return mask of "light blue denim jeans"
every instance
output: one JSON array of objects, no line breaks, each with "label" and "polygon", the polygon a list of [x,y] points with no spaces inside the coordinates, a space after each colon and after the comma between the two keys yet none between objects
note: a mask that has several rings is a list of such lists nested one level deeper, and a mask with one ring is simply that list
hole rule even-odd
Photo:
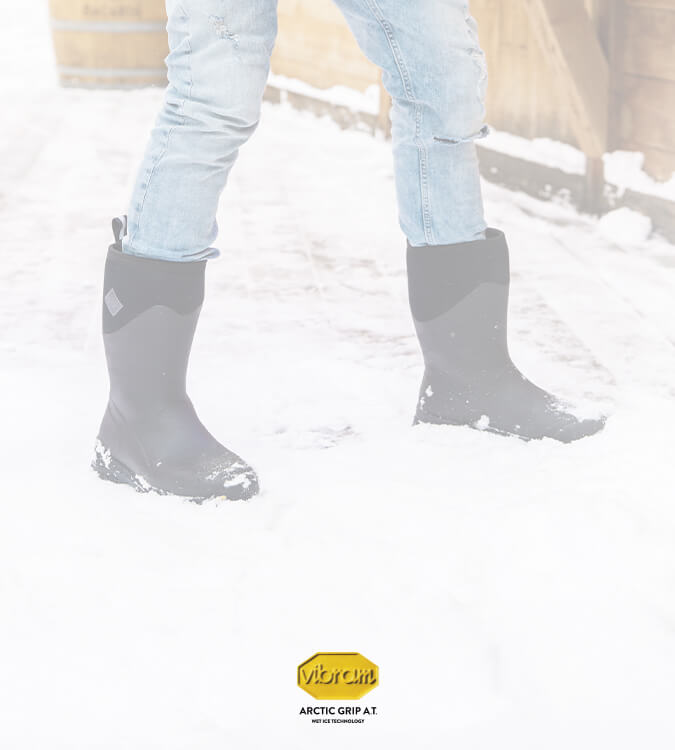
[{"label": "light blue denim jeans", "polygon": [[[277,27],[277,0],[167,0],[170,53],[167,58],[169,86],[134,187],[128,215],[128,234],[122,243],[125,253],[180,262],[216,257],[217,205],[241,146],[251,137],[258,124]],[[365,55],[382,69],[384,85],[393,99],[392,136],[400,225],[411,246],[451,244],[480,238],[485,230],[475,139],[487,134],[484,106],[487,74],[484,55],[479,46],[476,25],[465,0],[335,0]]]}]

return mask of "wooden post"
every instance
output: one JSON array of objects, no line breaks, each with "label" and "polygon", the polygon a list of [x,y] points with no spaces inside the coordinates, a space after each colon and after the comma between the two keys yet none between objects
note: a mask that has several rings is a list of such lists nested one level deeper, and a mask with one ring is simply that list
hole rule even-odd
[{"label": "wooden post", "polygon": [[601,206],[604,181],[602,157],[607,150],[609,126],[610,96],[610,73],[607,59],[583,0],[524,0],[529,10],[535,37],[564,84],[566,99],[565,105],[569,108],[570,123],[580,147],[586,155],[588,164],[585,205],[586,210],[597,212]]},{"label": "wooden post", "polygon": [[610,92],[608,138],[608,151],[619,149],[621,142],[621,126],[624,82],[623,67],[623,52],[625,40],[625,23],[626,5],[625,0],[613,0],[609,19],[608,42],[607,46],[610,74]]},{"label": "wooden post", "polygon": [[602,158],[595,157],[593,158],[587,157],[583,197],[581,203],[581,208],[588,213],[597,215],[603,212],[605,200],[604,193],[605,182],[604,175],[604,163]]},{"label": "wooden post", "polygon": [[606,151],[607,141],[609,101],[609,66],[582,0],[525,0],[531,12],[531,17],[536,38],[565,84],[573,127],[581,148],[588,156],[599,157]]}]

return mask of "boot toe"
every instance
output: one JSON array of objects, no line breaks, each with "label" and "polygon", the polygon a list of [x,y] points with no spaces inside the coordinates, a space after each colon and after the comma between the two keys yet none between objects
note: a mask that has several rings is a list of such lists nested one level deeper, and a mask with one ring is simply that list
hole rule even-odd
[{"label": "boot toe", "polygon": [[593,419],[583,419],[571,421],[559,430],[558,434],[552,437],[564,443],[570,443],[596,434],[604,428],[606,423],[606,417],[602,417]]},{"label": "boot toe", "polygon": [[241,459],[230,460],[227,455],[224,459],[208,461],[200,467],[194,465],[185,475],[185,482],[180,494],[191,498],[198,502],[210,499],[223,498],[231,501],[248,500],[259,493],[259,481],[255,470]]},{"label": "boot toe", "polygon": [[219,494],[223,495],[229,500],[247,500],[258,494],[259,490],[259,481],[256,472],[249,466],[242,461],[228,468],[228,470],[219,476],[215,482],[220,488]]}]

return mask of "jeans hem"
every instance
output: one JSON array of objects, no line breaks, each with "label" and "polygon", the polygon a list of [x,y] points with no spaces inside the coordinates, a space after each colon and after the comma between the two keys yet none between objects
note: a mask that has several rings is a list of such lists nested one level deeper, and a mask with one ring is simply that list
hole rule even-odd
[{"label": "jeans hem", "polygon": [[122,241],[122,253],[141,258],[181,263],[198,262],[206,260],[216,260],[220,255],[220,251],[216,248],[210,247],[202,251],[185,254],[178,253],[154,252],[151,250],[141,250],[137,247],[132,247],[130,242]]}]

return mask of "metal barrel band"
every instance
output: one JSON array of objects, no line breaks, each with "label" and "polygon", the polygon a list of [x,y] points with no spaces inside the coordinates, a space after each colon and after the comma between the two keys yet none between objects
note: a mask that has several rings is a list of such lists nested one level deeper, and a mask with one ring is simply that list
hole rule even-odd
[{"label": "metal barrel band", "polygon": [[51,26],[53,30],[60,31],[86,32],[107,33],[151,33],[166,32],[166,21],[142,21],[136,22],[124,21],[108,22],[82,21],[58,19],[51,19]]}]

